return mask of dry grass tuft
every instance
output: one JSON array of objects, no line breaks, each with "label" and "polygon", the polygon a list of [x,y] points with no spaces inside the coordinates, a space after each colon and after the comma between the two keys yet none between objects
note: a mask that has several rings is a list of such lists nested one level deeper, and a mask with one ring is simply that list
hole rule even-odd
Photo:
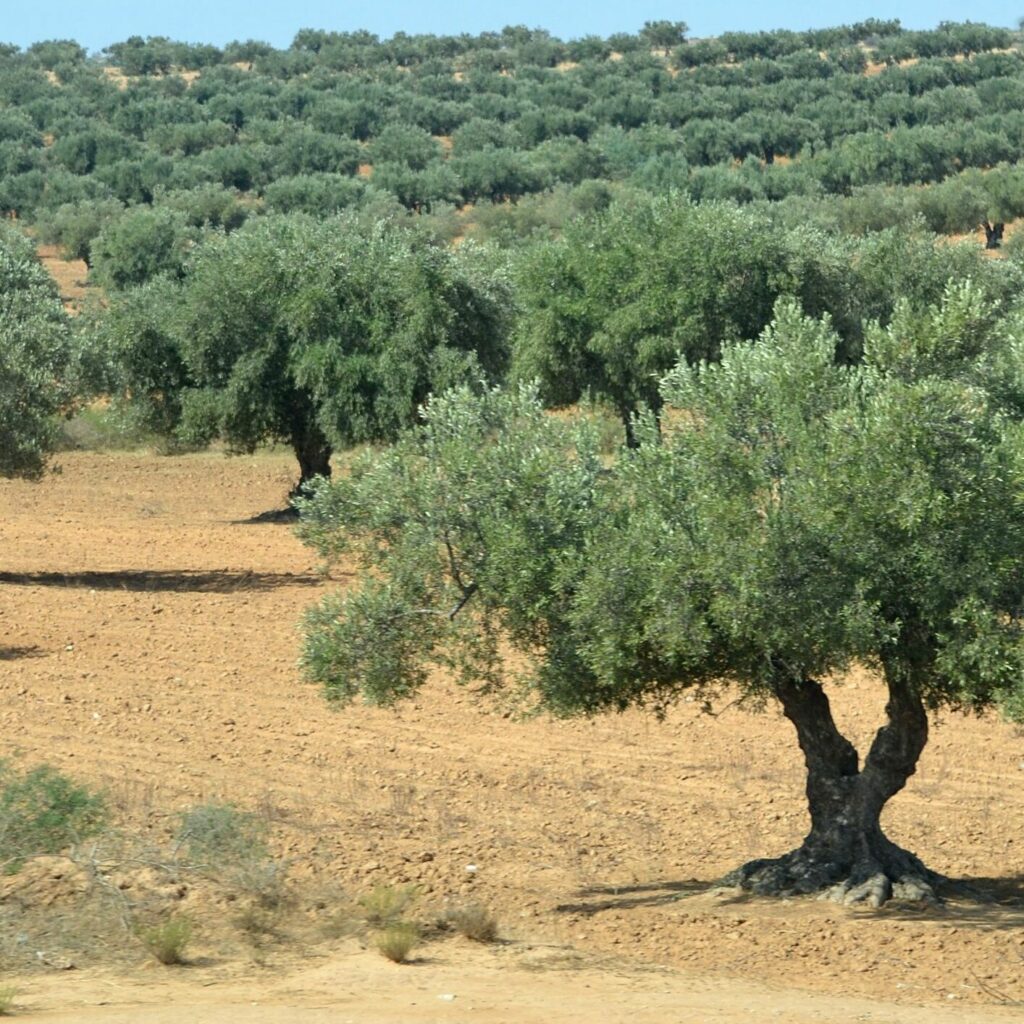
[{"label": "dry grass tuft", "polygon": [[376,934],[374,942],[379,952],[388,959],[396,963],[403,963],[407,961],[409,953],[419,943],[420,935],[418,927],[414,923],[398,921],[394,923]]},{"label": "dry grass tuft", "polygon": [[4,985],[0,987],[0,1016],[9,1016],[13,1014],[14,1010],[14,1001],[18,993],[17,987],[13,985]]},{"label": "dry grass tuft", "polygon": [[369,893],[360,898],[358,902],[364,920],[371,926],[385,928],[400,923],[403,916],[415,901],[419,894],[419,888],[415,884],[399,885],[389,885],[383,884],[377,886]]},{"label": "dry grass tuft", "polygon": [[162,922],[149,928],[140,930],[139,938],[145,948],[160,963],[166,965],[179,965],[185,963],[184,952],[192,936],[192,925],[190,919],[182,915],[172,915]]},{"label": "dry grass tuft", "polygon": [[472,903],[451,911],[447,916],[447,921],[458,933],[471,940],[482,943],[492,943],[498,940],[499,925],[497,919],[486,907],[478,903]]}]

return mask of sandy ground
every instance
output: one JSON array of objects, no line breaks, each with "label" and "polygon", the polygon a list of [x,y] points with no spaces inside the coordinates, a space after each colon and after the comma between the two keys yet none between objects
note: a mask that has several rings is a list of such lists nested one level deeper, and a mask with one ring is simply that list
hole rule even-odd
[{"label": "sandy ground", "polygon": [[[379,883],[418,883],[424,904],[439,909],[474,899],[495,910],[505,942],[486,949],[455,938],[426,944],[413,965],[393,966],[349,937],[243,957],[214,942],[186,969],[81,963],[75,971],[39,970],[17,978],[18,1003],[40,1021],[291,1021],[401,1022],[452,1021],[994,1021],[1020,1018],[1007,1004],[1023,999],[1024,926],[1024,744],[1015,729],[996,720],[941,717],[916,777],[886,813],[887,831],[941,872],[974,883],[979,896],[928,909],[849,910],[811,900],[755,900],[716,886],[716,879],[745,859],[783,852],[799,842],[805,829],[800,753],[782,716],[727,707],[715,718],[684,703],[663,724],[633,713],[590,721],[517,723],[494,714],[442,679],[399,710],[332,709],[296,671],[301,612],[341,578],[326,582],[287,524],[251,522],[252,516],[280,504],[295,472],[289,458],[70,453],[60,456],[63,471],[37,485],[0,480],[0,752],[32,765],[45,760],[81,780],[104,786],[117,813],[140,828],[158,828],[183,809],[211,800],[230,800],[272,821],[275,846],[297,888],[330,887],[355,899]],[[878,724],[883,697],[874,680],[860,674],[834,690],[837,718],[861,746]]]},{"label": "sandy ground", "polygon": [[90,294],[91,288],[88,282],[88,269],[84,261],[64,259],[60,246],[39,244],[36,249],[41,263],[54,279],[58,287],[61,299],[67,311],[73,314],[79,310]]}]

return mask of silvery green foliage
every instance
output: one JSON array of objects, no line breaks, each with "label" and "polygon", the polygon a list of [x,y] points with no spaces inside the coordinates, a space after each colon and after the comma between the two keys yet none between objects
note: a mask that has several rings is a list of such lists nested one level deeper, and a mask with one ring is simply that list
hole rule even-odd
[{"label": "silvery green foliage", "polygon": [[179,348],[196,386],[183,392],[183,434],[221,436],[235,448],[246,451],[267,440],[291,440],[312,425],[335,447],[392,438],[414,419],[417,406],[429,393],[495,370],[502,363],[506,298],[474,281],[458,258],[379,225],[365,233],[344,220],[319,223],[300,217],[270,218],[201,247],[187,273],[180,301]]},{"label": "silvery green foliage", "polygon": [[320,222],[301,215],[263,217],[227,235],[212,234],[192,253],[181,283],[162,277],[116,295],[99,327],[96,364],[105,369],[115,395],[142,409],[141,422],[188,445],[202,445],[219,438],[233,451],[251,451],[263,443],[284,442],[294,447],[305,478],[325,469],[331,449],[390,439],[415,420],[417,408],[430,392],[498,375],[505,361],[510,299],[501,275],[479,272],[466,256],[425,244],[406,231],[339,218]]},{"label": "silvery green foliage", "polygon": [[608,401],[621,412],[660,405],[657,380],[682,357],[692,362],[717,358],[723,342],[756,335],[770,318],[776,296],[793,290],[784,236],[764,218],[725,204],[696,205],[677,194],[666,198],[623,201],[597,217],[575,221],[558,239],[527,251],[518,268],[518,287],[525,314],[517,326],[516,367],[521,377],[539,379],[544,400],[556,405],[572,402],[587,392]]},{"label": "silvery green foliage", "polygon": [[10,229],[0,232],[0,475],[36,478],[42,475],[57,438],[56,416],[70,397],[66,380],[69,357],[69,334],[67,320],[53,281],[39,263],[29,243]]},{"label": "silvery green foliage", "polygon": [[636,424],[640,447],[603,466],[585,427],[542,413],[535,392],[457,392],[431,402],[424,424],[394,446],[358,464],[350,479],[320,486],[303,504],[302,536],[329,559],[355,559],[360,579],[308,615],[304,667],[334,698],[391,702],[417,690],[434,664],[456,664],[467,680],[506,684],[508,664],[525,665],[524,681],[534,705],[564,715],[641,705],[659,712],[688,689],[707,699],[724,680],[755,701],[770,698],[782,682],[822,679],[857,661],[875,665],[930,706],[973,707],[1013,703],[1024,671],[1024,646],[1019,617],[1024,597],[1024,431],[1016,366],[1022,333],[1016,320],[993,317],[970,284],[949,287],[942,302],[915,317],[899,309],[890,327],[871,329],[862,366],[837,365],[838,338],[827,321],[805,317],[794,300],[779,300],[772,322],[756,342],[725,344],[719,362],[677,366],[662,382],[665,410],[661,433],[649,421]]},{"label": "silvery green foliage", "polygon": [[503,642],[528,656],[544,701],[557,706],[564,676],[587,676],[571,641],[571,599],[604,478],[595,432],[584,425],[546,415],[532,390],[488,391],[479,395],[461,388],[431,401],[423,411],[424,422],[390,448],[356,462],[350,475],[334,484],[321,480],[300,504],[300,535],[330,561],[353,560],[366,572],[361,585],[322,603],[308,614],[304,663],[309,674],[325,683],[330,697],[346,701],[361,693],[372,702],[390,703],[420,687],[433,664],[454,667],[464,679],[495,687],[516,682],[516,672],[505,663]]}]

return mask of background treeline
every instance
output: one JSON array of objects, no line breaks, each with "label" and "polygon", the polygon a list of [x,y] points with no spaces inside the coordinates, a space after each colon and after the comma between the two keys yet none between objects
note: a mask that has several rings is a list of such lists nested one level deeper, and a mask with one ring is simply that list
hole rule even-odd
[{"label": "background treeline", "polygon": [[[788,203],[785,215],[861,232],[878,226],[868,210],[881,200],[902,221],[921,215],[932,230],[957,232],[1016,216],[1020,202],[1015,167],[1024,146],[1024,64],[1014,31],[970,23],[941,25],[934,32],[904,32],[897,21],[872,21],[811,32],[728,33],[711,40],[688,40],[682,22],[649,22],[637,33],[565,41],[518,25],[478,36],[421,36],[301,31],[286,51],[253,40],[217,47],[135,36],[93,56],[72,40],[0,48],[0,212],[39,224],[45,237],[100,265],[107,284],[123,285],[147,271],[111,267],[127,236],[152,235],[160,269],[168,269],[202,229],[232,230],[255,212],[304,212],[323,217],[346,209],[367,210],[371,219],[429,213],[437,236],[449,239],[469,229],[507,243],[537,230],[555,232],[575,215],[605,208],[617,190],[678,191],[696,200]],[[142,221],[112,228],[136,207],[153,213]]]},{"label": "background treeline", "polygon": [[39,472],[52,439],[48,418],[104,395],[126,432],[193,447],[218,439],[237,452],[283,441],[297,454],[300,483],[329,471],[332,453],[355,444],[392,441],[416,418],[426,398],[454,386],[534,381],[548,406],[595,399],[609,408],[616,437],[634,445],[637,415],[660,410],[659,380],[678,362],[716,361],[726,345],[760,336],[780,299],[795,300],[808,317],[830,317],[840,364],[858,364],[871,324],[888,325],[903,306],[927,314],[954,283],[970,279],[997,320],[1016,308],[1024,270],[1011,232],[1003,261],[935,236],[987,227],[994,245],[1024,206],[1024,68],[1016,33],[969,23],[905,33],[896,22],[873,21],[808,33],[729,33],[714,40],[690,41],[681,22],[649,22],[637,34],[562,42],[542,31],[513,27],[472,37],[396,36],[384,42],[366,33],[300,32],[286,51],[253,41],[216,48],[134,37],[92,57],[71,41],[0,50],[0,208],[12,219],[12,267],[31,262],[16,227],[85,261],[104,301],[68,325],[52,291],[33,269],[30,308],[56,341],[34,356],[32,374],[62,386],[31,418],[12,397],[9,434],[23,438],[26,471]]}]

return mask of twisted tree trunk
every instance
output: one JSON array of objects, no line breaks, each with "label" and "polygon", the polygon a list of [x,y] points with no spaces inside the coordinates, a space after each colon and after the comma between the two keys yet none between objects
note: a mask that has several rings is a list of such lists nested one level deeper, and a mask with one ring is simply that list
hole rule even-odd
[{"label": "twisted tree trunk", "polygon": [[985,248],[988,250],[994,250],[1000,247],[1004,236],[1005,226],[1003,222],[997,222],[993,224],[987,220],[982,223],[986,238],[986,243]]},{"label": "twisted tree trunk", "polygon": [[323,432],[313,423],[308,423],[303,431],[292,438],[292,446],[300,467],[300,478],[290,493],[289,499],[301,493],[305,485],[316,476],[331,477],[330,459],[332,454],[332,447]]},{"label": "twisted tree trunk", "polygon": [[812,826],[801,847],[777,859],[752,861],[731,874],[726,880],[758,893],[773,894],[821,892],[838,903],[866,902],[877,907],[892,897],[917,900],[934,898],[934,886],[941,880],[914,855],[891,842],[882,831],[879,819],[886,802],[902,789],[914,771],[929,734],[925,708],[911,683],[903,676],[888,673],[887,723],[879,730],[861,769],[856,749],[836,728],[827,696],[819,683],[809,679],[781,683],[775,688],[784,713],[794,725],[807,767],[807,798]]}]

